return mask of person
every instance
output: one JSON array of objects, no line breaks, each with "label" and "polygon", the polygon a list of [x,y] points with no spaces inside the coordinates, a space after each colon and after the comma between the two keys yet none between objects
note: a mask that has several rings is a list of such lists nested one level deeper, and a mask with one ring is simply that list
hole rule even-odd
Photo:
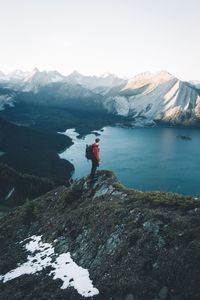
[{"label": "person", "polygon": [[92,146],[92,148],[93,158],[91,159],[92,163],[90,178],[91,176],[92,180],[95,176],[96,170],[100,163],[100,159],[99,152],[100,152],[99,145],[100,140],[101,139],[97,138],[96,137],[94,145],[93,143]]}]

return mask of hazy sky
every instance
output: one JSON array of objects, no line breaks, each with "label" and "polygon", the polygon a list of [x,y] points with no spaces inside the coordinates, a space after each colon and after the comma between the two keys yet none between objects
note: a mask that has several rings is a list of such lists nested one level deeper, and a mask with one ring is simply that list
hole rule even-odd
[{"label": "hazy sky", "polygon": [[123,76],[132,76],[140,72],[166,70],[181,79],[195,79],[200,80],[200,0],[70,0],[0,0],[0,71],[9,72],[15,69],[30,70],[36,66],[42,70],[57,70],[64,74],[68,74],[75,69],[84,74],[100,74],[106,72],[111,72]]}]

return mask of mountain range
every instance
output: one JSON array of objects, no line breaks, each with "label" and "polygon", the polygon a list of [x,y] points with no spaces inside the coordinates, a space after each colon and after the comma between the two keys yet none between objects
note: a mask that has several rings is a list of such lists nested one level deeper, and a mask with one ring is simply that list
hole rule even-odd
[{"label": "mountain range", "polygon": [[200,114],[200,87],[199,82],[185,82],[180,80],[166,71],[162,71],[155,73],[146,72],[135,76],[129,79],[124,79],[108,73],[99,77],[95,76],[85,76],[75,71],[69,75],[65,76],[56,71],[40,71],[36,68],[30,72],[25,72],[18,70],[6,75],[0,71],[0,107],[1,111],[6,105],[12,106],[19,102],[31,102],[44,105],[57,106],[72,108],[76,108],[95,111],[104,111],[116,115],[127,117],[131,119],[131,124],[136,126],[153,125],[158,122],[164,123],[191,125],[195,125],[199,124]]}]

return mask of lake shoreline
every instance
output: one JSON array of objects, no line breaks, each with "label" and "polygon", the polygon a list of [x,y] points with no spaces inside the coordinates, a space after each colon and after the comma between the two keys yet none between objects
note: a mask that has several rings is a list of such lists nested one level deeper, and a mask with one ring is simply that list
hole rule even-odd
[{"label": "lake shoreline", "polygon": [[[160,127],[160,126],[144,128],[136,128],[131,127],[125,128],[118,125],[108,127],[104,127],[99,131],[94,131],[82,138],[73,128],[71,132],[66,130],[65,135],[73,139],[71,133],[75,136],[74,144],[65,151],[59,154],[59,157],[67,160],[75,166],[75,172],[73,178],[78,179],[89,174],[90,168],[90,163],[86,162],[84,150],[86,145],[92,143],[97,135],[100,136],[100,145],[102,160],[103,164],[99,167],[113,170],[119,179],[125,186],[145,191],[159,190],[165,192],[172,192],[185,195],[191,195],[197,197],[200,195],[200,190],[197,188],[199,172],[197,167],[191,166],[192,171],[194,167],[194,178],[196,173],[198,175],[193,182],[189,173],[190,168],[185,160],[185,168],[181,160],[188,159],[181,156],[181,151],[186,147],[190,152],[194,143],[197,143],[196,134],[200,136],[200,132],[197,128],[193,129],[188,127]],[[144,157],[140,156],[140,152],[134,153],[133,158],[126,153],[126,143],[129,143],[135,152],[142,142],[141,152],[145,149]],[[113,163],[109,161],[112,156],[112,151],[117,151],[118,160],[116,157]],[[177,168],[182,168],[183,176],[180,174],[181,170],[177,172],[173,166],[177,159]],[[159,147],[163,148],[157,160],[154,156]],[[149,183],[151,179],[152,175],[148,168],[152,168],[154,185]],[[126,162],[126,154],[132,164],[131,168]],[[174,145],[177,148],[174,154],[170,152],[170,146],[173,150]],[[179,135],[189,137],[186,139],[180,139]],[[161,172],[161,179],[155,172]],[[191,184],[187,184],[187,176]],[[121,134],[120,137],[117,137],[117,132]],[[127,141],[122,139],[124,134]],[[163,147],[159,146],[160,140]],[[149,161],[146,161],[145,156],[146,155]],[[156,181],[160,183],[156,187]],[[137,143],[133,144],[136,138]],[[144,136],[140,138],[140,133]],[[180,160],[178,153],[180,150]],[[172,155],[172,157],[167,157],[167,155]],[[147,148],[150,146],[149,153]],[[183,187],[186,183],[187,188]],[[123,146],[120,148],[120,142]],[[195,135],[193,139],[191,135]],[[147,142],[144,141],[147,137]],[[159,163],[161,169],[159,170]],[[191,163],[194,165],[194,161]]]}]

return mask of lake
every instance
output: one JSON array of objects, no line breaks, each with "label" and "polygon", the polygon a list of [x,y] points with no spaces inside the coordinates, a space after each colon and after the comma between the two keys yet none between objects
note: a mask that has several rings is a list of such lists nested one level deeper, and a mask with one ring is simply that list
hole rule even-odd
[{"label": "lake", "polygon": [[[155,190],[175,192],[187,195],[200,196],[200,130],[191,128],[161,128],[157,127],[151,128],[134,128],[110,127],[104,127],[100,133],[100,155],[102,163],[99,169],[110,169],[115,173],[119,181],[126,186],[145,191]],[[74,165],[75,169],[74,178],[79,178],[89,174],[92,163],[85,158],[85,150],[86,144],[92,144],[95,138],[95,134],[89,134],[83,139],[77,139],[78,135],[74,129],[70,129],[63,133],[72,138],[74,142],[72,146],[61,154],[60,157],[68,160]]]}]

